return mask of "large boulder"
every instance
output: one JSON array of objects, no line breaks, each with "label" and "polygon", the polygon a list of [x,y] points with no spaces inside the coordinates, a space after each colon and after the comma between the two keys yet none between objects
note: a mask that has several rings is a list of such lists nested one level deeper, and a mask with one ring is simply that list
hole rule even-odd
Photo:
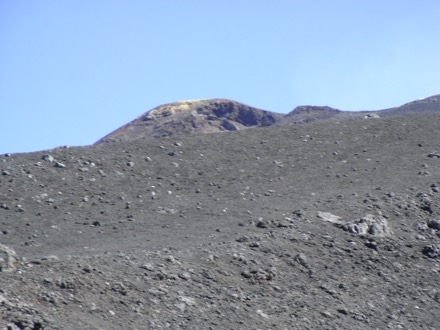
[{"label": "large boulder", "polygon": [[391,236],[392,232],[389,226],[387,219],[381,216],[374,216],[368,213],[366,216],[347,223],[342,226],[342,229],[356,235],[368,235],[380,237],[384,237]]}]

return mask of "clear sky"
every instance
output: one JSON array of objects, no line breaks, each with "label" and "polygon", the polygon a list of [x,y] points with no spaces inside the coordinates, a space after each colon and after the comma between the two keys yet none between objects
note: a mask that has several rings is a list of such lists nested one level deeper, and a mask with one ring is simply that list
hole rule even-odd
[{"label": "clear sky", "polygon": [[220,1],[192,0],[0,0],[0,153],[30,152],[64,145],[77,146],[90,144],[157,105],[187,99],[228,98],[263,109],[285,113],[300,105],[327,105],[343,110],[376,110],[400,105],[413,100],[440,93],[440,0],[224,0]]}]

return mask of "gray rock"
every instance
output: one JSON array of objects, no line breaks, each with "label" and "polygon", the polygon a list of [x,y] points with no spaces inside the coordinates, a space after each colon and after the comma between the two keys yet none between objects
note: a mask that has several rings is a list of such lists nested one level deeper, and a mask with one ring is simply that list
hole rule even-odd
[{"label": "gray rock", "polygon": [[52,155],[48,154],[47,155],[43,155],[42,159],[49,162],[54,162],[55,160],[55,159]]},{"label": "gray rock", "polygon": [[328,222],[337,224],[341,224],[341,217],[338,216],[328,212],[324,212],[318,211],[317,213],[317,217],[322,220]]},{"label": "gray rock", "polygon": [[440,230],[440,220],[429,220],[427,224],[429,228],[435,229],[436,230]]},{"label": "gray rock", "polygon": [[392,232],[389,226],[388,222],[384,217],[380,216],[374,216],[369,214],[364,217],[345,224],[342,227],[344,230],[354,234],[361,235],[369,235],[381,237],[387,237],[392,235]]},{"label": "gray rock", "polygon": [[8,272],[12,271],[16,269],[16,265],[19,261],[18,257],[16,253],[13,249],[6,246],[2,244],[0,244],[0,272]]},{"label": "gray rock", "polygon": [[431,258],[438,258],[440,255],[440,244],[430,244],[432,245],[427,245],[423,248],[422,253],[428,257]]},{"label": "gray rock", "polygon": [[300,253],[296,255],[295,260],[297,262],[301,265],[306,268],[309,268],[308,260],[305,254],[301,253]]},{"label": "gray rock", "polygon": [[65,164],[58,162],[56,162],[54,166],[58,168],[64,168],[67,166]]}]

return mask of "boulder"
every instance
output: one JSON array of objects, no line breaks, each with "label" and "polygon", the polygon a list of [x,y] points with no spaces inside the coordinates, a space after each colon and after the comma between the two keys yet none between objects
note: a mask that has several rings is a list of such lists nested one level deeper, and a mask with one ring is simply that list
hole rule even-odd
[{"label": "boulder", "polygon": [[342,229],[356,235],[368,235],[380,237],[384,237],[391,236],[392,232],[389,226],[388,222],[384,217],[380,216],[374,216],[368,213],[366,216],[347,223],[342,226]]}]

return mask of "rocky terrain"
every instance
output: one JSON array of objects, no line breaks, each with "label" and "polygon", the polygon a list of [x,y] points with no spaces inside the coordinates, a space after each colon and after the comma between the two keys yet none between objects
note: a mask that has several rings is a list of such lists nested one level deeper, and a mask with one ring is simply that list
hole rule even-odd
[{"label": "rocky terrain", "polygon": [[148,139],[162,137],[173,137],[185,135],[214,133],[241,130],[246,128],[265,127],[277,125],[305,124],[315,122],[354,120],[364,118],[375,118],[407,115],[434,114],[440,112],[440,95],[435,95],[427,98],[418,100],[393,108],[375,111],[345,111],[326,106],[298,106],[287,114],[283,114],[255,108],[239,102],[223,99],[193,100],[176,102],[159,106],[147,112],[99,140],[96,144],[120,141],[133,141],[139,139]]},{"label": "rocky terrain", "polygon": [[[434,97],[397,108],[351,115],[327,107],[319,120],[305,120],[305,114],[322,113],[319,109],[306,107],[292,115],[277,117],[263,111],[254,126],[242,119],[244,129],[228,133],[173,135],[154,139],[123,130],[110,138],[119,142],[0,156],[0,327],[4,329],[390,329],[439,329],[440,285],[440,112]],[[238,122],[240,111],[234,109],[236,118],[232,123]],[[169,122],[179,123],[171,112]]]}]

